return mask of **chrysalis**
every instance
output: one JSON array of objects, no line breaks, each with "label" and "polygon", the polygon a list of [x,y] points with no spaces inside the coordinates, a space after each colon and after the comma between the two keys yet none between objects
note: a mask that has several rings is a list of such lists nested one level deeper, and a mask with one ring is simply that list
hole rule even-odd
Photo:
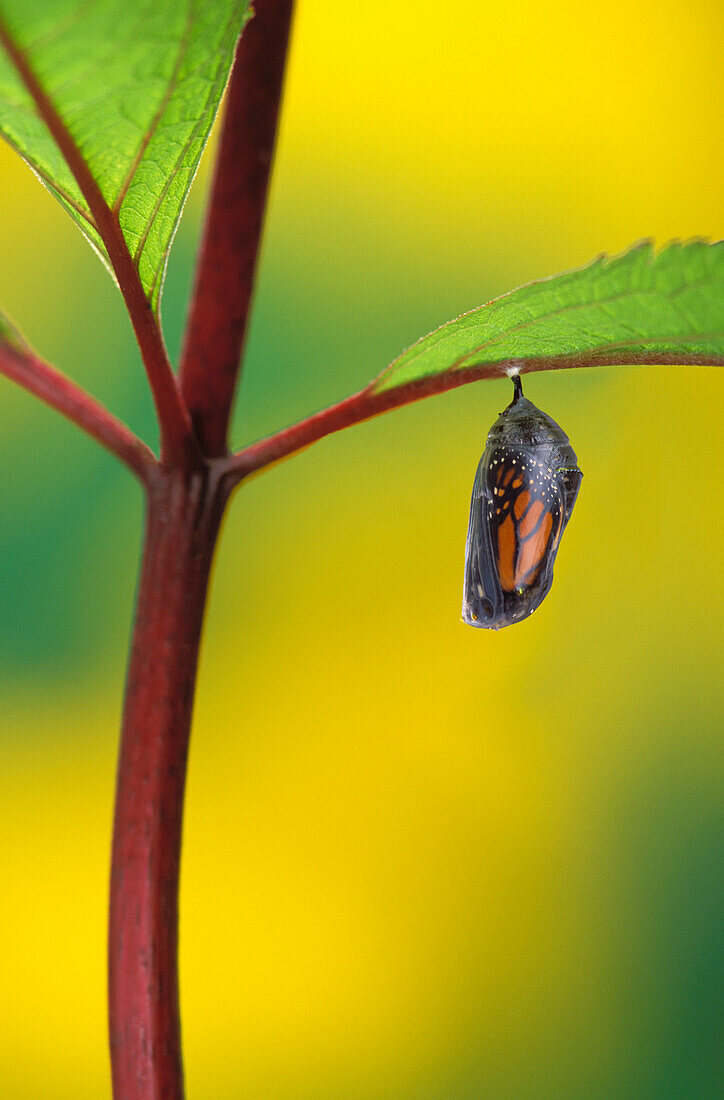
[{"label": "chrysalis", "polygon": [[546,597],[553,581],[553,566],[562,534],[572,512],[583,476],[567,436],[555,421],[523,396],[520,376],[514,376],[514,398],[490,430],[474,481],[467,539],[462,617],[471,626],[498,629],[528,617]]}]

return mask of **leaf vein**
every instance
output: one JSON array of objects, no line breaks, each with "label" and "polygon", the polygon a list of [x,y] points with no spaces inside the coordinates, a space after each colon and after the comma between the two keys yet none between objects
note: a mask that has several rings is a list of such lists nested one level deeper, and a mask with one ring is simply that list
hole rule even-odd
[{"label": "leaf vein", "polygon": [[[659,299],[663,297],[668,299],[669,293],[663,294],[654,289],[633,291],[629,289],[594,302],[589,301],[569,304],[554,310],[549,311],[521,324],[507,328],[495,334],[472,349],[453,363],[452,368],[456,368],[472,356],[502,340],[533,326],[537,323],[571,314],[577,311],[594,308],[599,309],[603,305],[635,297]],[[650,342],[652,338],[642,337],[643,342]],[[616,318],[616,323],[620,324],[622,319]],[[695,284],[687,284],[690,289]],[[701,285],[708,285],[705,280]]]},{"label": "leaf vein", "polygon": [[191,0],[187,0],[187,8],[186,21],[183,35],[179,43],[179,48],[168,83],[167,87],[146,133],[143,137],[126,176],[120,187],[113,205],[114,214],[118,215],[129,188],[148,147],[159,126],[176,86],[179,71],[189,48],[193,17]]},{"label": "leaf vein", "polygon": [[[181,162],[196,139],[200,130],[206,125],[206,111],[216,94],[216,81],[209,86],[203,112],[199,112],[199,119],[181,148],[174,162],[173,169],[168,172],[162,189],[147,220],[146,228],[140,238],[133,256],[134,263],[138,266],[142,254],[145,248],[149,235],[169,190],[177,175]],[[236,4],[232,15],[224,29],[224,39],[235,22],[238,10],[244,4],[242,0],[242,5]],[[163,264],[154,276],[150,294],[152,300],[159,271],[163,270]],[[180,210],[176,222],[182,212]]]}]

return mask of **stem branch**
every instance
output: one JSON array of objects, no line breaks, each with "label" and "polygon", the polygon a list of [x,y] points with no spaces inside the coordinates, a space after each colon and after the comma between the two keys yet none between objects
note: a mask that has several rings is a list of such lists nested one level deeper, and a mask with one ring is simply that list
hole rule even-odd
[{"label": "stem branch", "polygon": [[642,365],[724,365],[724,357],[703,356],[699,354],[661,353],[628,353],[623,359],[620,353],[593,352],[566,356],[499,362],[439,373],[385,390],[375,391],[375,383],[343,400],[233,454],[224,460],[224,470],[231,484],[235,485],[244,478],[312,444],[325,436],[393,409],[474,381],[505,377],[508,368],[517,367],[521,373],[548,370],[599,366]]},{"label": "stem branch", "polygon": [[18,349],[9,344],[0,342],[0,372],[65,416],[118,457],[145,483],[156,466],[156,460],[150,449],[123,423],[106,410],[104,406],[56,369],[27,351]]}]

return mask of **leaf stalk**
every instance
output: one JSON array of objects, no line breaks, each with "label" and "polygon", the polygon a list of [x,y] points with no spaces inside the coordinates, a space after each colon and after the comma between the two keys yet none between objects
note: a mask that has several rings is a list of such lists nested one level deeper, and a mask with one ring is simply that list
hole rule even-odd
[{"label": "leaf stalk", "polygon": [[114,416],[98,401],[56,369],[33,354],[0,341],[0,372],[62,414],[124,462],[145,485],[158,464],[151,450],[122,422]]},{"label": "leaf stalk", "polygon": [[335,404],[236,452],[222,462],[227,477],[234,486],[245,478],[305,448],[328,435],[396,408],[477,381],[506,377],[509,369],[514,368],[521,374],[538,371],[608,366],[665,365],[724,365],[724,356],[692,354],[644,353],[623,355],[615,353],[596,352],[554,357],[543,357],[512,361],[499,361],[436,374],[384,390],[376,390],[376,382]]}]

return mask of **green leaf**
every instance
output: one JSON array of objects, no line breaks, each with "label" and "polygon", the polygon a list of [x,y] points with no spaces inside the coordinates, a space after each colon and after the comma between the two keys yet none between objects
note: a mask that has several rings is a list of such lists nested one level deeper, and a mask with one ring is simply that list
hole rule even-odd
[{"label": "green leaf", "polygon": [[[157,310],[170,245],[230,71],[236,41],[250,13],[248,0],[0,0],[0,18],[79,148],[108,205],[117,212],[122,232],[151,305]],[[8,54],[0,48],[0,131],[57,197],[108,264],[108,257],[84,197]]]},{"label": "green leaf", "polygon": [[505,367],[522,366],[533,359],[550,361],[583,356],[588,361],[612,359],[620,363],[633,360],[680,357],[682,362],[724,358],[724,241],[712,245],[695,240],[672,244],[656,255],[651,242],[645,242],[614,258],[600,257],[584,268],[526,285],[440,327],[411,346],[372,383],[371,392],[378,393],[442,374],[495,364]]}]

